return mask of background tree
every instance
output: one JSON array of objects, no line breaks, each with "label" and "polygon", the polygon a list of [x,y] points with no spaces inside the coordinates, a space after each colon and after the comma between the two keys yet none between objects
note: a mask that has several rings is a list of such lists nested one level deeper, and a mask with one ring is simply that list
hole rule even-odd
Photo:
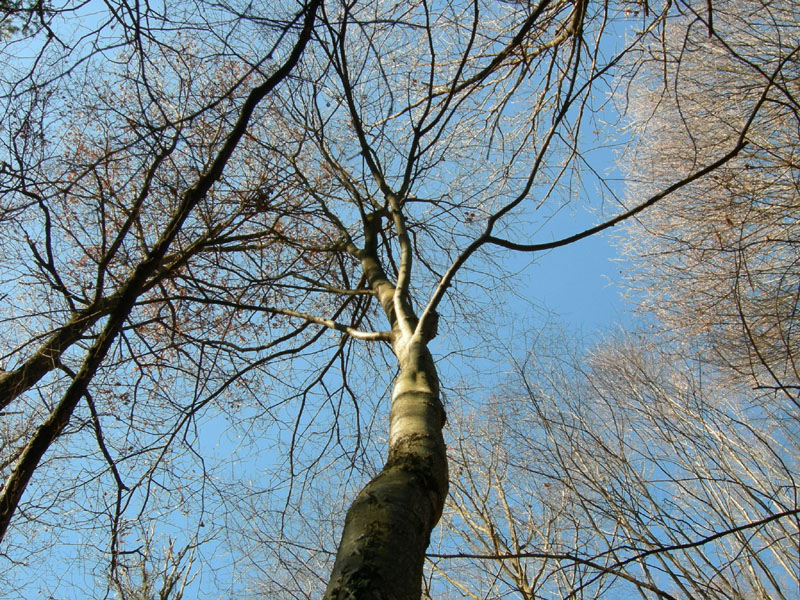
[{"label": "background tree", "polygon": [[800,440],[795,406],[782,394],[767,411],[752,391],[730,384],[695,349],[655,344],[645,334],[608,339],[583,359],[554,338],[535,344],[493,403],[494,411],[468,414],[458,427],[454,446],[451,510],[445,512],[445,527],[457,535],[431,556],[432,566],[452,583],[453,597],[509,594],[525,598],[596,598],[639,595],[644,598],[791,598],[800,586],[796,564],[798,559],[797,447]]},{"label": "background tree", "polygon": [[[62,537],[85,522],[87,532],[107,531],[108,546],[100,550],[115,582],[127,520],[141,520],[156,486],[166,489],[166,505],[190,514],[204,485],[204,471],[197,485],[185,480],[170,490],[164,483],[178,475],[169,465],[175,454],[187,456],[196,440],[184,429],[194,416],[201,387],[186,402],[170,398],[167,390],[185,373],[192,373],[198,387],[206,381],[205,343],[214,348],[233,324],[207,312],[201,320],[162,299],[192,254],[219,250],[232,235],[248,229],[260,213],[253,208],[254,188],[245,188],[232,197],[224,193],[223,167],[234,174],[244,168],[230,159],[259,103],[293,68],[310,36],[316,4],[303,11],[289,6],[285,17],[259,27],[265,46],[255,63],[227,58],[222,45],[183,42],[176,18],[166,15],[115,13],[73,44],[28,41],[40,53],[33,59],[10,64],[5,118],[10,135],[3,165],[6,320],[4,366],[0,388],[14,435],[4,440],[6,478],[0,497],[2,532],[19,507],[31,532],[12,541],[6,556],[27,556],[38,547],[53,550],[53,532]],[[263,73],[257,69],[270,53],[281,50],[285,38],[288,58]],[[85,18],[79,7],[61,12],[66,36],[72,18]],[[22,507],[18,504],[35,469],[41,476]],[[231,37],[248,22],[238,14],[229,19]],[[86,400],[86,413],[66,429],[79,402]],[[77,478],[63,486],[53,485],[65,468]],[[264,174],[250,173],[249,183],[257,190],[264,187]],[[110,32],[122,26],[120,44],[107,46]],[[98,68],[96,78],[87,78],[83,67]],[[214,48],[219,64],[205,62]],[[180,352],[183,342],[200,352]],[[21,48],[23,39],[13,39],[10,48]],[[209,362],[222,361],[219,353],[211,352]],[[111,486],[86,486],[98,480]],[[30,578],[35,586],[49,583]],[[147,36],[141,25],[148,18]]]},{"label": "background tree", "polygon": [[[779,389],[796,398],[798,387],[798,251],[798,126],[800,117],[798,64],[799,14],[796,5],[786,2],[724,2],[715,7],[713,27],[704,11],[689,14],[692,18],[672,21],[657,38],[642,46],[642,60],[634,60],[638,72],[626,107],[633,142],[625,156],[632,199],[662,185],[677,173],[687,173],[736,139],[743,123],[751,118],[750,107],[763,99],[763,107],[753,119],[745,151],[711,176],[673,194],[662,208],[627,224],[621,238],[628,259],[635,265],[629,284],[642,308],[656,315],[668,329],[703,341],[714,360],[753,385]],[[766,97],[762,83],[772,81]]]},{"label": "background tree", "polygon": [[[657,207],[627,222],[619,238],[635,268],[627,283],[648,318],[645,330],[602,341],[588,353],[571,351],[556,339],[532,345],[531,353],[517,363],[517,377],[492,405],[493,414],[469,413],[455,449],[451,504],[444,521],[459,541],[446,540],[431,564],[454,584],[454,596],[514,593],[524,597],[602,597],[638,592],[642,597],[779,598],[797,594],[797,383],[795,330],[797,319],[796,253],[798,192],[795,154],[797,150],[797,8],[793,3],[715,3],[713,23],[703,5],[687,10],[686,19],[673,19],[631,60],[635,72],[626,105],[633,134],[625,155],[631,199],[660,187],[678,173],[686,173],[738,138],[741,125],[752,119],[745,151],[713,174],[674,193]],[[765,106],[752,118],[754,103]],[[775,82],[765,92],[763,81]]]},{"label": "background tree", "polygon": [[151,531],[141,532],[142,546],[135,552],[123,558],[118,568],[111,573],[113,589],[121,600],[181,600],[187,587],[198,574],[192,570],[197,543],[190,543],[181,548],[176,548],[174,541],[170,541],[165,548],[155,548],[151,541],[154,536],[151,525]]}]

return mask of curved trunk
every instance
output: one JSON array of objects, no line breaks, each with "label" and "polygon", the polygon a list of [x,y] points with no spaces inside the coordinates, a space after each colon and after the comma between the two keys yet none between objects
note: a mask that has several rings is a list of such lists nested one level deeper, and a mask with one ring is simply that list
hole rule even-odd
[{"label": "curved trunk", "polygon": [[358,599],[405,600],[420,598],[424,559],[431,532],[440,518],[448,488],[447,458],[442,433],[445,415],[439,396],[438,379],[433,361],[423,341],[415,341],[397,351],[401,369],[393,391],[390,418],[389,456],[383,470],[363,488],[348,511],[341,541],[328,588],[324,597],[328,600]]}]

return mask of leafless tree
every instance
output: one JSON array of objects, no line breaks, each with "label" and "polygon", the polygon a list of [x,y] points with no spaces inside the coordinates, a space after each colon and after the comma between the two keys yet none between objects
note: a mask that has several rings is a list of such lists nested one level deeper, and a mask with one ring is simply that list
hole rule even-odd
[{"label": "leafless tree", "polygon": [[600,344],[587,358],[552,340],[534,345],[531,355],[517,365],[518,378],[492,403],[492,414],[468,413],[456,438],[451,503],[444,522],[460,541],[443,536],[442,549],[431,557],[432,568],[450,581],[455,597],[513,593],[524,597],[600,597],[617,592],[649,598],[787,598],[798,594],[797,415],[797,207],[797,61],[800,45],[797,6],[788,2],[719,2],[679,7],[685,18],[671,19],[628,57],[632,84],[619,103],[631,121],[625,154],[630,199],[637,199],[690,172],[748,132],[743,152],[709,176],[678,190],[657,207],[626,222],[620,238],[635,269],[628,278],[633,297],[649,314],[647,333],[627,334]]},{"label": "leafless tree", "polygon": [[[798,128],[800,124],[800,34],[798,6],[792,2],[730,2],[714,3],[713,25],[698,5],[692,18],[674,21],[642,47],[646,59],[636,62],[637,71],[627,106],[632,140],[626,159],[633,199],[650,189],[658,189],[678,173],[687,173],[737,138],[743,123],[750,122],[746,149],[712,176],[674,193],[661,210],[646,214],[625,228],[622,240],[635,267],[629,283],[641,304],[678,333],[703,339],[718,362],[731,368],[741,380],[752,380],[754,386],[774,388],[796,398],[800,381],[798,366],[798,314],[800,253],[797,211],[800,201],[798,161]],[[754,117],[750,108],[760,101],[764,106]]]},{"label": "leafless tree", "polygon": [[[231,179],[246,167],[235,153],[263,99],[285,80],[309,41],[318,3],[288,8],[260,26],[261,56],[232,58],[231,50],[216,40],[184,39],[183,30],[192,30],[191,16],[207,32],[213,28],[207,14],[160,13],[149,7],[142,13],[110,4],[102,17],[70,4],[54,12],[52,28],[9,40],[6,52],[31,51],[17,62],[7,62],[5,93],[5,159],[2,164],[4,299],[3,372],[0,376],[0,403],[16,428],[3,442],[5,482],[0,493],[0,531],[4,534],[14,513],[21,512],[20,529],[3,551],[15,569],[36,546],[47,551],[73,527],[108,532],[107,563],[115,581],[126,521],[139,519],[158,488],[177,475],[164,465],[177,454],[192,456],[192,422],[207,384],[208,362],[222,361],[220,348],[234,322],[171,302],[168,296],[191,256],[218,252],[259,217],[252,198],[275,177],[251,171],[247,187],[227,194]],[[165,495],[170,507],[194,511],[203,487],[183,480]],[[235,36],[250,23],[245,15],[228,13],[229,36]],[[170,386],[186,384],[185,375],[194,376],[195,390],[178,399],[169,393]],[[66,464],[75,480],[60,479]],[[73,420],[77,406],[85,401],[84,414]],[[268,62],[275,51],[284,54],[281,61]],[[99,479],[106,481],[100,488],[84,485]],[[194,466],[205,476],[202,461]],[[225,361],[234,372],[242,367]]]},{"label": "leafless tree", "polygon": [[155,534],[152,524],[149,530],[140,531],[141,546],[120,560],[120,566],[111,575],[113,579],[112,584],[120,600],[181,600],[187,587],[198,574],[192,570],[197,543],[190,543],[178,549],[172,539],[164,549],[154,548],[153,541]]},{"label": "leafless tree", "polygon": [[202,538],[225,546],[231,560],[219,572],[248,568],[241,540],[259,541],[250,520],[262,500],[278,518],[277,539],[288,538],[287,514],[313,496],[313,481],[343,463],[350,465],[344,525],[325,597],[420,597],[425,551],[444,505],[449,479],[444,439],[445,412],[432,343],[457,355],[473,339],[495,335],[498,324],[475,314],[500,303],[498,290],[515,291],[513,269],[503,262],[514,252],[534,253],[578,241],[630,218],[737,157],[778,79],[766,77],[737,134],[695,166],[585,231],[547,229],[553,217],[570,204],[593,201],[583,186],[599,183],[604,198],[614,198],[591,159],[595,141],[586,131],[598,122],[624,57],[672,19],[686,19],[685,4],[543,0],[539,2],[281,3],[267,10],[249,3],[106,5],[101,18],[86,16],[84,4],[54,9],[47,27],[11,40],[5,55],[24,47],[33,53],[4,75],[5,128],[12,133],[4,148],[2,226],[5,306],[0,405],[20,417],[5,445],[5,483],[0,494],[1,550],[13,561],[45,527],[99,549],[115,582],[132,543],[123,534],[139,519],[157,518],[161,535],[181,525],[180,548]]},{"label": "leafless tree", "polygon": [[495,399],[492,413],[464,415],[454,446],[451,506],[444,521],[457,540],[444,536],[443,548],[431,557],[433,567],[452,583],[453,597],[515,594],[523,598],[599,598],[622,593],[650,598],[792,598],[800,588],[797,539],[800,526],[797,483],[798,417],[793,404],[784,396],[767,412],[752,390],[730,383],[690,348],[653,345],[651,336],[627,336],[606,340],[582,360],[556,339],[536,345]]}]

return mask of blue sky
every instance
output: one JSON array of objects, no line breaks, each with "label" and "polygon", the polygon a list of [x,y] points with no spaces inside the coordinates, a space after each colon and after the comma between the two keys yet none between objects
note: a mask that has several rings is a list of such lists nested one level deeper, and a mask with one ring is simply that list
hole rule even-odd
[{"label": "blue sky", "polygon": [[625,311],[628,307],[622,298],[619,283],[622,265],[615,262],[617,252],[606,232],[541,255],[530,269],[529,296],[545,308],[555,313],[567,325],[589,335],[598,330],[623,320]]}]

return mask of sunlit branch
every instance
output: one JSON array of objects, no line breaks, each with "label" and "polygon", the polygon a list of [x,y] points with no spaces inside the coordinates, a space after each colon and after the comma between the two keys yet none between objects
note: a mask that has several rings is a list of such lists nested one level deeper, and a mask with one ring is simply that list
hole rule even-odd
[{"label": "sunlit branch", "polygon": [[393,338],[391,332],[365,332],[337,322],[333,320],[323,318],[297,311],[287,309],[269,308],[265,308],[263,312],[276,315],[282,315],[300,319],[316,324],[322,325],[328,328],[344,333],[354,338],[366,341],[389,341]]},{"label": "sunlit branch", "polygon": [[[689,549],[696,548],[730,535],[734,535],[747,530],[760,528],[771,522],[790,517],[800,515],[800,509],[791,509],[768,516],[762,519],[717,532],[709,536],[690,542],[662,546],[643,551],[624,560],[615,563],[608,568],[616,570],[634,562],[638,562],[649,556]],[[575,597],[586,587],[594,582],[596,578],[585,583],[571,592],[566,598]]]},{"label": "sunlit branch", "polygon": [[[607,566],[571,553],[522,552],[507,554],[483,554],[461,553],[449,554],[429,553],[426,558],[449,559],[471,559],[504,561],[512,559],[529,558],[561,561],[565,561],[590,567],[604,574],[608,574],[618,577],[650,591],[667,600],[678,600],[674,596],[652,584],[641,580],[620,569],[615,566]],[[573,591],[568,597],[572,597],[575,592]]]}]

